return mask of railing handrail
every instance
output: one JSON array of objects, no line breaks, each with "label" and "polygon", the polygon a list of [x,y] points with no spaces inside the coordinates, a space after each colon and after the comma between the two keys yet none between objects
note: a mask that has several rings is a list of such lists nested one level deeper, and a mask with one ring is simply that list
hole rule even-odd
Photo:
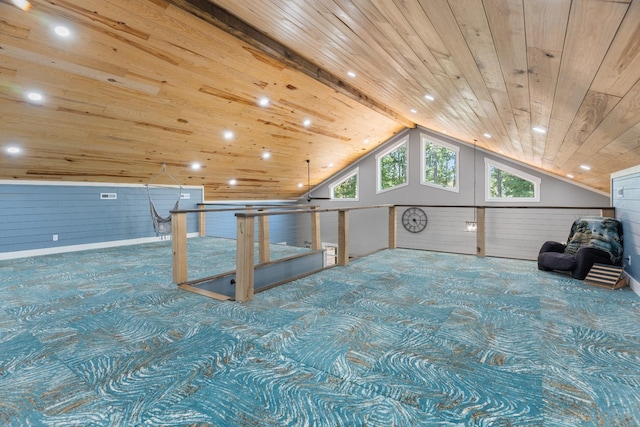
[{"label": "railing handrail", "polygon": [[[348,211],[369,209],[386,208],[394,207],[394,204],[386,204],[382,205],[373,205],[353,207],[324,208],[322,209],[312,208],[311,211],[315,213],[332,212]],[[266,216],[291,214],[308,213],[310,212],[307,210],[290,210],[292,211],[264,212],[239,212],[234,215],[237,217],[246,218]]]},{"label": "railing handrail", "polygon": [[575,210],[581,209],[588,210],[593,210],[612,209],[612,206],[601,207],[601,206],[594,207],[590,206],[579,207],[573,206],[524,206],[508,205],[510,206],[502,205],[437,205],[415,204],[395,204],[394,207],[412,207],[437,208],[474,208],[497,209],[552,209]]},{"label": "railing handrail", "polygon": [[[169,213],[200,213],[223,212],[243,211],[249,209],[292,209],[290,208],[299,209],[310,209],[318,206],[316,205],[302,205],[298,204],[296,205],[245,205],[244,207],[230,208],[210,208],[204,209],[200,208],[198,209],[183,209],[173,210]],[[204,206],[207,204],[198,203],[197,206]]]}]

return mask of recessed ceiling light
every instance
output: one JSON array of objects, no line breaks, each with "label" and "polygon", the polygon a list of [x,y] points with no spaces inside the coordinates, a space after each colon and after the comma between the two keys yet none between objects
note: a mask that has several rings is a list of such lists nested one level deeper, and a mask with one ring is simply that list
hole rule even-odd
[{"label": "recessed ceiling light", "polygon": [[23,0],[11,0],[12,3],[16,6],[24,11],[28,11],[31,7],[31,5],[29,1]]},{"label": "recessed ceiling light", "polygon": [[228,182],[229,185],[235,185],[237,184],[237,180],[235,179],[230,179]]},{"label": "recessed ceiling light", "polygon": [[258,104],[262,107],[267,107],[270,103],[270,102],[269,98],[265,97],[261,97],[258,101]]},{"label": "recessed ceiling light", "polygon": [[223,134],[224,139],[229,140],[233,139],[234,137],[234,133],[232,131],[226,130],[228,131],[224,131]]},{"label": "recessed ceiling light", "polygon": [[13,155],[21,153],[22,150],[17,146],[8,146],[5,150],[7,154]]},{"label": "recessed ceiling light", "polygon": [[27,98],[32,101],[36,102],[44,100],[43,99],[43,95],[37,92],[31,92],[27,94]]},{"label": "recessed ceiling light", "polygon": [[69,29],[67,27],[63,26],[56,26],[54,29],[55,32],[58,36],[63,37],[68,37],[71,33]]},{"label": "recessed ceiling light", "polygon": [[532,128],[533,131],[542,134],[546,134],[546,129],[542,127],[538,126]]},{"label": "recessed ceiling light", "polygon": [[192,162],[191,165],[191,169],[196,170],[202,169],[201,168],[201,164],[197,162]]},{"label": "recessed ceiling light", "polygon": [[591,167],[587,165],[580,165],[580,168],[587,171],[591,170]]},{"label": "recessed ceiling light", "polygon": [[269,152],[265,151],[264,153],[263,151],[262,158],[265,159],[269,159],[271,155],[270,154]]},{"label": "recessed ceiling light", "polygon": [[328,167],[332,167],[335,165],[333,163],[329,163],[328,166]]},{"label": "recessed ceiling light", "polygon": [[415,114],[418,112],[416,111],[418,110],[414,109],[409,110],[411,111],[411,113]]},{"label": "recessed ceiling light", "polygon": [[488,133],[484,133],[483,136],[487,138],[491,138],[492,136],[492,135]]},{"label": "recessed ceiling light", "polygon": [[432,101],[436,100],[435,99],[435,97],[429,94],[427,94],[424,96],[427,100]]},{"label": "recessed ceiling light", "polygon": [[301,188],[305,185],[301,182],[297,184],[298,189],[299,188]]},{"label": "recessed ceiling light", "polygon": [[311,124],[312,123],[310,119],[309,120],[308,118],[303,120],[303,126],[305,127],[309,127]]},{"label": "recessed ceiling light", "polygon": [[364,142],[364,144],[368,144],[369,143],[369,139],[365,139]]},{"label": "recessed ceiling light", "polygon": [[354,78],[356,77],[356,73],[352,71],[348,71],[347,74],[349,77]]},{"label": "recessed ceiling light", "polygon": [[574,177],[574,175],[572,174],[567,174],[566,176],[571,179],[575,178]]}]

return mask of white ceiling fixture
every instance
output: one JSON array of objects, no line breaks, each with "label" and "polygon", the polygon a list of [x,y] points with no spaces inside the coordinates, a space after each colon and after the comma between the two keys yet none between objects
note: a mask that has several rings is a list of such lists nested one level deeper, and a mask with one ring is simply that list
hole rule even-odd
[{"label": "white ceiling fixture", "polygon": [[262,97],[258,100],[258,104],[262,107],[266,107],[270,105],[270,99],[267,97]]},{"label": "white ceiling fixture", "polygon": [[547,132],[545,128],[538,126],[534,127],[533,126],[532,130],[537,133],[544,134]]},{"label": "white ceiling fixture", "polygon": [[585,164],[581,165],[580,164],[580,168],[586,171],[592,170],[591,169],[591,167],[587,165],[583,165]]},{"label": "white ceiling fixture", "polygon": [[191,165],[191,169],[196,170],[202,169],[201,168],[201,164],[198,162],[192,162]]},{"label": "white ceiling fixture", "polygon": [[271,156],[270,152],[266,151],[262,153],[262,158],[265,159],[269,159]]},{"label": "white ceiling fixture", "polygon": [[223,136],[225,140],[231,140],[233,139],[235,135],[233,131],[228,130],[223,132]]},{"label": "white ceiling fixture", "polygon": [[54,28],[55,33],[59,36],[62,37],[66,37],[70,36],[71,32],[67,27],[59,25]]},{"label": "white ceiling fixture", "polygon": [[307,118],[303,120],[303,125],[304,127],[308,127],[310,126],[312,122],[311,123],[311,119]]},{"label": "white ceiling fixture", "polygon": [[356,77],[356,73],[352,71],[348,71],[347,74],[349,77],[354,78]]},{"label": "white ceiling fixture", "polygon": [[435,99],[435,97],[433,95],[427,94],[424,96],[427,100],[432,101],[436,100]]},{"label": "white ceiling fixture", "polygon": [[44,100],[44,96],[41,93],[37,92],[29,92],[27,95],[27,97],[30,101],[38,103]]},{"label": "white ceiling fixture", "polygon": [[483,136],[487,138],[492,138],[492,135],[488,133],[484,133]]},{"label": "white ceiling fixture", "polygon": [[237,180],[232,178],[233,179],[229,179],[228,184],[233,186],[234,185],[238,184],[237,183]]},{"label": "white ceiling fixture", "polygon": [[31,3],[29,1],[23,0],[11,0],[12,3],[16,6],[24,11],[28,11],[31,7]]},{"label": "white ceiling fixture", "polygon": [[7,154],[12,155],[16,155],[21,153],[22,151],[20,147],[13,145],[12,146],[8,146],[5,150]]}]

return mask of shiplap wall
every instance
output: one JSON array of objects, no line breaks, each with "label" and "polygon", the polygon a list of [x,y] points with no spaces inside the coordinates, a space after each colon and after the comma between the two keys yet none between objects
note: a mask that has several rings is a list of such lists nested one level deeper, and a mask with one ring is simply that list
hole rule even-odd
[{"label": "shiplap wall", "polygon": [[[579,208],[573,209],[550,209],[518,208],[502,209],[496,207],[486,208],[485,221],[486,232],[485,241],[486,256],[532,260],[536,260],[540,248],[546,240],[566,242],[573,221],[579,217],[600,215],[600,210]],[[474,209],[466,207],[421,207],[428,216],[428,224],[424,231],[417,233],[411,233],[402,226],[401,217],[407,206],[398,206],[397,211],[397,247],[402,248],[466,254],[476,254],[476,232],[465,231],[466,222],[474,219]],[[350,256],[360,256],[388,247],[388,209],[383,209],[357,210],[349,212],[349,246]],[[320,213],[322,242],[338,244],[338,212],[333,212]],[[304,227],[309,227],[307,217],[303,216]]]},{"label": "shiplap wall", "polygon": [[[275,215],[268,218],[269,232],[269,239],[270,243],[280,243],[290,245],[296,245],[298,242],[298,235],[300,232],[296,226],[296,218],[292,215]],[[234,211],[224,211],[222,212],[209,212],[205,214],[206,234],[207,236],[236,239],[237,225],[237,219]],[[246,204],[252,204],[257,210],[261,204],[288,206],[295,202],[284,202],[262,201],[259,203],[251,202],[232,204],[234,203],[221,203],[209,202],[206,207],[208,209],[226,209],[237,208],[239,212],[245,212]],[[258,238],[258,228],[256,219],[255,228],[256,242]]]},{"label": "shiplap wall", "polygon": [[616,173],[612,175],[612,197],[613,205],[616,210],[616,218],[622,222],[624,238],[623,242],[624,248],[624,257],[630,257],[630,262],[624,261],[625,270],[636,283],[634,284],[634,290],[640,294],[640,288],[637,284],[640,280],[640,167],[636,167]]},{"label": "shiplap wall", "polygon": [[[2,183],[0,187],[0,253],[11,253],[119,241],[124,241],[155,237],[150,213],[148,193],[146,187],[139,185],[110,185],[26,183]],[[180,194],[179,188],[152,188],[152,197],[160,215],[167,216]],[[200,187],[183,187],[181,193],[189,195],[188,199],[181,200],[180,209],[195,209],[198,203],[202,201],[204,190]],[[197,215],[188,219],[188,232],[198,232]],[[101,193],[117,193],[117,199],[101,199]],[[52,238],[57,235],[57,242]]]}]

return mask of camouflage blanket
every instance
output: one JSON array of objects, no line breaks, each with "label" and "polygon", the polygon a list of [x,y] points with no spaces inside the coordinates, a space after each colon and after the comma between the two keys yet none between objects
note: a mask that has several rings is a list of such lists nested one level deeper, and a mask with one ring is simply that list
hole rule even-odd
[{"label": "camouflage blanket", "polygon": [[621,229],[619,221],[612,218],[600,217],[589,217],[576,220],[573,225],[565,251],[565,253],[575,255],[578,250],[583,247],[592,247],[600,249],[608,253],[613,264],[618,264],[622,258],[623,251],[622,242],[622,235],[617,231]]}]

